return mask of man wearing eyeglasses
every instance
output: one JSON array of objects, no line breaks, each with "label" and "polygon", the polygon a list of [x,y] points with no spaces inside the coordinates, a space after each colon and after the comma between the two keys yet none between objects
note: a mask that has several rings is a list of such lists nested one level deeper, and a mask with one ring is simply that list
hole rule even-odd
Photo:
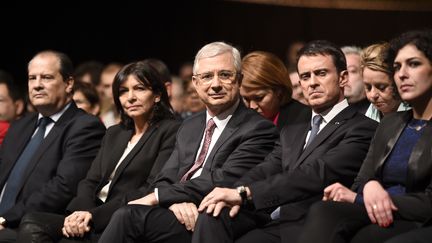
[{"label": "man wearing eyeglasses", "polygon": [[177,135],[177,141],[174,151],[154,183],[154,192],[141,192],[141,198],[132,201],[126,206],[118,210],[112,217],[99,242],[133,242],[137,241],[150,242],[190,242],[198,214],[197,207],[204,196],[217,186],[230,186],[250,169],[262,161],[267,154],[271,151],[278,136],[277,130],[272,123],[253,111],[246,108],[240,100],[239,89],[242,77],[241,70],[241,59],[239,51],[235,48],[223,42],[214,42],[203,47],[196,56],[193,71],[193,84],[200,98],[205,103],[206,111],[193,116],[184,122]]}]

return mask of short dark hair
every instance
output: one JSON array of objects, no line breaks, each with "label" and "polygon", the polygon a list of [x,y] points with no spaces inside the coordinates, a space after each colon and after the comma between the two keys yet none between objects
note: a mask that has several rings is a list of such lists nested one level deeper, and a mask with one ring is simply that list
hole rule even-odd
[{"label": "short dark hair", "polygon": [[297,55],[297,72],[298,70],[298,62],[301,56],[306,56],[327,55],[331,56],[334,64],[338,72],[339,73],[347,69],[346,59],[344,54],[340,48],[335,44],[329,41],[325,40],[316,40],[308,43],[302,48],[299,51]]},{"label": "short dark hair", "polygon": [[16,84],[12,76],[7,72],[3,70],[0,70],[0,84],[5,84],[8,90],[9,95],[12,99],[14,101],[21,100],[25,101],[25,97],[24,92],[23,92],[21,87]]},{"label": "short dark hair", "polygon": [[72,61],[65,53],[60,52],[52,50],[46,50],[40,52],[35,55],[29,63],[36,57],[40,55],[47,54],[51,54],[57,57],[59,61],[59,72],[62,76],[62,77],[65,82],[74,77],[74,69]]},{"label": "short dark hair", "polygon": [[75,92],[80,91],[85,97],[89,102],[91,105],[92,108],[100,103],[99,95],[96,89],[92,84],[79,81],[76,81],[73,88]]},{"label": "short dark hair", "polygon": [[158,71],[159,74],[163,82],[172,82],[171,74],[169,69],[166,64],[162,61],[158,59],[150,58],[143,60],[142,62],[147,64],[151,66]]},{"label": "short dark hair", "polygon": [[112,86],[114,102],[117,110],[120,115],[122,125],[129,129],[134,128],[134,122],[124,111],[119,98],[120,96],[120,86],[127,80],[130,75],[132,75],[146,87],[150,89],[155,94],[160,95],[160,102],[157,102],[154,107],[153,114],[150,120],[150,124],[154,124],[163,119],[173,119],[174,117],[165,86],[164,82],[161,77],[158,71],[147,62],[140,61],[131,63],[123,67],[116,75]]},{"label": "short dark hair", "polygon": [[395,38],[390,41],[390,45],[385,56],[384,60],[389,67],[394,74],[393,63],[400,49],[409,44],[413,45],[426,56],[426,57],[432,64],[432,29],[426,29],[424,30],[417,30],[406,32]]}]

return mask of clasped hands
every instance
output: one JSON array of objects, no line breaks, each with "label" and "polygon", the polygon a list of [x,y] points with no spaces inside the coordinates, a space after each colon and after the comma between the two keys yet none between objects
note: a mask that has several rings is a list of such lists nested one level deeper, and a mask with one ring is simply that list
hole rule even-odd
[{"label": "clasped hands", "polygon": [[[394,204],[387,191],[383,188],[379,182],[375,180],[371,180],[364,185],[363,191],[363,195],[364,203],[368,216],[372,223],[377,224],[381,227],[388,227],[393,221],[393,211],[397,211],[397,207]],[[334,201],[354,203],[357,194],[339,183],[334,183],[324,189],[323,201]]]},{"label": "clasped hands", "polygon": [[86,211],[75,211],[75,212],[66,217],[64,221],[64,225],[62,229],[62,232],[65,237],[83,237],[85,233],[90,231],[91,227],[90,229],[89,223],[92,218],[92,214],[90,212]]}]

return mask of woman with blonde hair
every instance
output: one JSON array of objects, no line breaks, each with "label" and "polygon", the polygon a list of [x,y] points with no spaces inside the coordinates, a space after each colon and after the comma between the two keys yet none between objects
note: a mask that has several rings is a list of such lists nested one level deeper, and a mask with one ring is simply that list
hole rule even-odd
[{"label": "woman with blonde hair", "polygon": [[254,51],[245,56],[242,61],[242,67],[243,79],[240,92],[247,107],[251,108],[270,120],[280,129],[285,125],[293,122],[298,119],[310,119],[310,109],[304,105],[291,98],[292,90],[288,72],[285,66],[281,60],[273,54],[262,51]]},{"label": "woman with blonde hair", "polygon": [[389,67],[384,61],[384,54],[390,45],[388,43],[372,44],[365,48],[361,56],[361,64],[363,75],[363,79],[367,98],[371,103],[365,114],[366,116],[379,122],[385,115],[393,112],[406,110],[410,107],[405,103],[403,103],[398,93]]}]

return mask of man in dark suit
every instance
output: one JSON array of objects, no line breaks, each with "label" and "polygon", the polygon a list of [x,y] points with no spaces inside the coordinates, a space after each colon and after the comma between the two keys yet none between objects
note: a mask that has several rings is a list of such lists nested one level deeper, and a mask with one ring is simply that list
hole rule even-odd
[{"label": "man in dark suit", "polygon": [[193,83],[200,97],[206,105],[207,110],[191,117],[183,123],[177,135],[177,140],[174,150],[162,171],[154,183],[154,191],[146,196],[131,202],[127,206],[120,209],[113,215],[109,224],[102,235],[99,242],[132,242],[136,241],[155,242],[190,242],[192,233],[198,213],[197,206],[203,197],[216,186],[230,186],[252,167],[261,162],[272,149],[279,133],[272,123],[253,111],[246,108],[240,101],[239,88],[242,77],[241,72],[241,59],[239,51],[231,46],[222,42],[214,42],[203,47],[198,53],[195,59]]},{"label": "man in dark suit", "polygon": [[73,70],[71,61],[67,56],[61,53],[52,51],[44,51],[36,55],[28,64],[28,78],[29,98],[38,113],[29,114],[12,124],[2,146],[0,154],[0,186],[1,190],[0,201],[0,242],[15,242],[16,233],[14,229],[18,226],[22,216],[28,212],[36,211],[61,213],[75,193],[78,182],[86,175],[87,171],[99,148],[105,129],[99,119],[86,113],[78,108],[72,100],[72,91],[74,80],[72,76]]},{"label": "man in dark suit", "polygon": [[[285,126],[281,132],[280,141],[264,163],[258,165],[238,181],[236,189],[216,188],[203,199],[199,208],[200,213],[192,242],[266,242],[294,242],[303,223],[306,214],[311,204],[321,199],[323,189],[334,182],[339,181],[347,185],[351,185],[366,154],[377,124],[349,106],[344,96],[343,87],[347,81],[346,61],[343,53],[338,47],[328,41],[313,41],[300,50],[297,68],[303,93],[312,109],[311,121]],[[239,211],[241,204],[245,210]]]}]

